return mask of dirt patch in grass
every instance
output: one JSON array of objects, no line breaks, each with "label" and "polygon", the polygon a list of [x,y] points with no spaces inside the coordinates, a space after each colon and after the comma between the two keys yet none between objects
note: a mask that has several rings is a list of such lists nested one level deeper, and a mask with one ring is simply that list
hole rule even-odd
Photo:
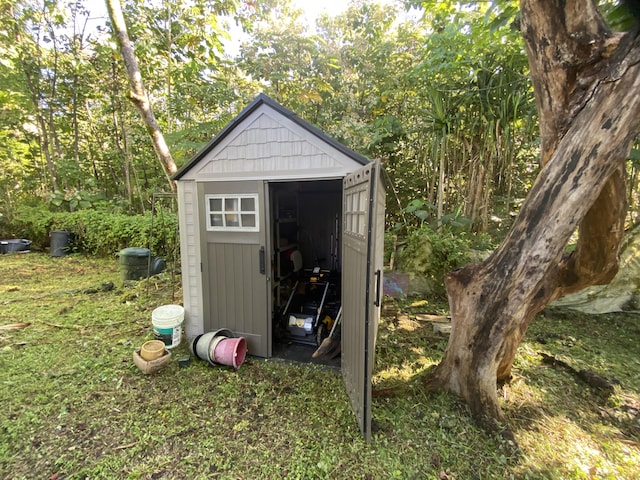
[{"label": "dirt patch in grass", "polygon": [[[166,479],[397,478],[401,479],[570,478],[637,478],[640,474],[640,321],[632,314],[589,316],[561,310],[547,310],[535,320],[517,356],[513,380],[500,391],[503,407],[523,451],[515,458],[501,439],[487,435],[472,423],[465,405],[449,395],[425,394],[410,380],[438,362],[447,344],[447,334],[434,332],[434,323],[446,321],[446,307],[421,299],[387,304],[378,335],[374,389],[378,392],[397,389],[401,394],[375,396],[373,405],[374,437],[370,445],[362,441],[338,373],[312,365],[289,364],[249,357],[238,371],[211,366],[192,357],[190,366],[181,369],[175,359],[189,354],[185,340],[175,351],[171,363],[156,375],[143,375],[132,363],[132,351],[152,336],[151,311],[159,305],[182,302],[178,278],[168,273],[122,286],[117,260],[71,256],[55,258],[33,253],[0,256],[0,328],[0,348],[0,478],[48,479],[119,478]],[[557,358],[577,371],[587,369],[610,381],[614,391],[606,395],[568,372],[543,361],[543,354]]]}]

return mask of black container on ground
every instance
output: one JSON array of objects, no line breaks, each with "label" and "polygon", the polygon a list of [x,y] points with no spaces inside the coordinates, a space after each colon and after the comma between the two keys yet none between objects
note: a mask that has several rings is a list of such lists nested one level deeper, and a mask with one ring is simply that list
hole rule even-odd
[{"label": "black container on ground", "polygon": [[61,257],[66,255],[69,251],[71,246],[72,240],[72,233],[68,231],[55,230],[51,232],[50,249],[50,255],[53,257]]},{"label": "black container on ground", "polygon": [[130,280],[137,280],[148,276],[150,250],[146,248],[136,247],[130,247],[121,250],[118,254],[121,273],[123,281]]},{"label": "black container on ground", "polygon": [[32,243],[31,240],[25,239],[9,239],[7,240],[0,240],[0,254],[12,253],[15,252],[28,251]]}]

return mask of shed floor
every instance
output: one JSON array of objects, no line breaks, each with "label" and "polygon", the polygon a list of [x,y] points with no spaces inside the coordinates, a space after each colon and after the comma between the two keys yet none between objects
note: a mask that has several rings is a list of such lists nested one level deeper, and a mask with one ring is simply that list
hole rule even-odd
[{"label": "shed floor", "polygon": [[340,356],[333,359],[315,359],[311,357],[317,347],[309,345],[299,344],[294,342],[278,343],[274,342],[273,347],[273,357],[284,360],[296,362],[318,364],[333,367],[340,369],[341,365],[341,360]]}]

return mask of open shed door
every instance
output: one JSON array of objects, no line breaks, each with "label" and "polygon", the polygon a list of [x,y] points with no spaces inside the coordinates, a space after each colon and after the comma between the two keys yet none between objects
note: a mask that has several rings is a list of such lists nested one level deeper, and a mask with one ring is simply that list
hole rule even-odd
[{"label": "open shed door", "polygon": [[267,239],[266,200],[263,181],[231,182],[208,182],[201,184],[200,195],[205,206],[203,210],[204,237],[202,256],[203,260],[204,322],[205,332],[225,328],[246,338],[249,354],[268,358],[271,354],[270,299],[268,294],[270,277]]},{"label": "open shed door", "polygon": [[342,275],[342,305],[343,309],[342,330],[342,370],[343,378],[358,424],[365,439],[369,441],[371,437],[371,380],[374,363],[375,347],[382,291],[383,246],[384,226],[384,206],[385,192],[380,176],[381,170],[380,163],[376,160],[344,178],[343,189],[343,215],[342,250],[343,254]]}]

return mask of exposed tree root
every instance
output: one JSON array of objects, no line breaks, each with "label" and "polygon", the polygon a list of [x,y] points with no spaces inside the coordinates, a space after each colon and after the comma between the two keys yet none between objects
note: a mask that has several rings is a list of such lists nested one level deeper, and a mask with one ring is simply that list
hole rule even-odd
[{"label": "exposed tree root", "polygon": [[606,398],[613,394],[615,388],[609,380],[590,370],[577,370],[567,363],[543,352],[539,352],[542,358],[543,363],[565,370],[581,381],[594,388]]}]

